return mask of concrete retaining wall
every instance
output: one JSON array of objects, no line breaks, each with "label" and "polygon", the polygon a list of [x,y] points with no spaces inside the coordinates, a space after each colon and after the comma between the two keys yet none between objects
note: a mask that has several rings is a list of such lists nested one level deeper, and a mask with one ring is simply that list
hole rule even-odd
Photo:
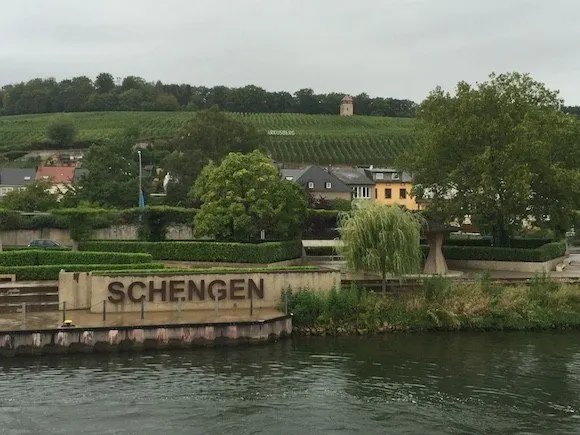
[{"label": "concrete retaining wall", "polygon": [[197,346],[220,345],[267,342],[290,336],[292,329],[292,320],[290,316],[283,316],[269,320],[228,323],[173,325],[132,326],[109,328],[85,328],[51,329],[32,331],[16,331],[0,332],[0,357],[9,357],[22,355],[37,356],[48,354],[79,353],[132,350],[180,348],[189,348]]},{"label": "concrete retaining wall", "polygon": [[470,269],[474,270],[507,271],[531,273],[542,272],[547,272],[555,270],[556,265],[562,262],[567,257],[562,257],[544,262],[522,262],[500,261],[467,260],[447,260],[448,267],[451,269]]},{"label": "concrete retaining wall", "polygon": [[87,273],[61,272],[59,278],[59,304],[66,302],[67,309],[88,309],[95,313],[102,312],[102,301],[107,301],[107,311],[113,313],[140,312],[143,304],[146,311],[211,310],[218,305],[220,309],[238,309],[249,310],[251,304],[256,309],[277,307],[281,300],[281,291],[289,287],[293,289],[308,288],[320,291],[330,291],[333,287],[340,288],[341,276],[339,271],[328,269],[311,271],[299,271],[243,272],[216,274],[189,274],[155,273],[123,275],[94,275]]},{"label": "concrete retaining wall", "polygon": [[[38,239],[48,239],[53,240],[65,246],[72,246],[73,242],[69,234],[68,230],[49,228],[34,230],[16,230],[0,231],[0,236],[3,244],[9,246],[23,246],[28,244],[31,240]],[[137,240],[137,225],[120,225],[96,230],[91,238],[101,240]],[[193,239],[193,232],[191,227],[181,225],[168,227],[167,240],[189,240]]]}]

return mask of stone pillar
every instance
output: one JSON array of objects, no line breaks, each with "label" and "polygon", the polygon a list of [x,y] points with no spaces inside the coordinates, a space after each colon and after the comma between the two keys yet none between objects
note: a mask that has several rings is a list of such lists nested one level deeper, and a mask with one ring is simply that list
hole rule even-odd
[{"label": "stone pillar", "polygon": [[427,233],[427,241],[430,249],[424,268],[424,274],[434,275],[433,274],[445,275],[449,271],[442,251],[442,247],[444,238],[444,232],[433,232],[431,233]]}]

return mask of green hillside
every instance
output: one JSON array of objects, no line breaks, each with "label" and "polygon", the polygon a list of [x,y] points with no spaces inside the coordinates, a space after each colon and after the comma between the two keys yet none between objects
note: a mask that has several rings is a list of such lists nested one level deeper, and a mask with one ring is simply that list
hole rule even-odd
[{"label": "green hillside", "polygon": [[[363,116],[345,117],[334,115],[274,114],[232,113],[236,118],[252,124],[262,130],[276,130],[275,135],[269,135],[269,151],[273,158],[281,162],[294,163],[342,164],[383,164],[392,163],[392,158],[405,149],[414,145],[413,119]],[[139,126],[143,141],[154,141],[172,138],[185,121],[196,114],[192,112],[87,112],[69,114],[77,126],[79,132],[78,141],[91,141],[110,137],[129,126]],[[0,153],[11,151],[37,149],[42,148],[47,124],[58,115],[51,114],[0,117]]]}]

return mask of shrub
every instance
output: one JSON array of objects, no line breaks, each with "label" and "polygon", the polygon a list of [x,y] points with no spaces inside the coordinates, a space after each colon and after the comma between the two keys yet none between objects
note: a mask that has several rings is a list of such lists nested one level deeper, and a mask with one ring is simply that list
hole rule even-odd
[{"label": "shrub", "polygon": [[16,274],[17,281],[31,281],[58,280],[60,271],[63,270],[70,272],[89,272],[101,270],[126,270],[130,269],[137,270],[156,270],[163,269],[164,265],[160,263],[141,263],[139,264],[74,264],[70,265],[62,264],[24,266],[0,266],[0,274]]},{"label": "shrub", "polygon": [[242,243],[191,241],[143,242],[123,241],[91,241],[80,244],[81,251],[101,251],[138,252],[151,254],[153,259],[158,260],[193,261],[247,263],[272,263],[301,257],[302,251],[301,241],[276,242],[269,242],[257,244]]},{"label": "shrub", "polygon": [[91,264],[125,264],[148,263],[152,262],[152,255],[144,253],[95,252],[75,252],[59,250],[41,250],[25,249],[0,252],[0,266],[28,266],[43,265],[76,264],[80,265]]},{"label": "shrub", "polygon": [[332,246],[324,246],[320,247],[312,247],[304,248],[306,252],[307,255],[312,256],[334,256],[338,255],[336,248]]},{"label": "shrub", "polygon": [[[514,238],[510,240],[510,248],[531,249],[535,249],[553,241],[553,239],[547,238]],[[490,237],[480,237],[482,238],[466,239],[459,239],[449,238],[444,241],[444,246],[475,246],[492,247],[492,241]]]},{"label": "shrub", "polygon": [[479,246],[454,246],[444,245],[442,249],[444,255],[447,260],[476,260],[499,261],[539,262],[545,262],[565,255],[566,250],[566,246],[564,242],[552,242],[534,249],[493,247]]},{"label": "shrub", "polygon": [[308,209],[307,212],[303,237],[309,239],[332,239],[339,236],[337,229],[338,225],[338,219],[341,212],[337,210],[328,210]]},{"label": "shrub", "polygon": [[[289,289],[284,291],[288,294],[288,310],[293,316],[293,322],[299,325],[314,325],[316,321],[323,311],[325,303],[325,298],[321,293],[308,290],[300,290],[294,293],[292,293]],[[282,295],[282,300],[284,300],[285,294]]]}]

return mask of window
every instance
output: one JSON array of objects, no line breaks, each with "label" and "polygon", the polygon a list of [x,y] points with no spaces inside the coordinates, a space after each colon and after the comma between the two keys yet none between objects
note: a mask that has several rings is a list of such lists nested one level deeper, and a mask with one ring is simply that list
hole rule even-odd
[{"label": "window", "polygon": [[392,197],[392,189],[390,188],[386,188],[384,194],[385,199],[391,199]]},{"label": "window", "polygon": [[375,191],[375,199],[378,198],[378,192],[376,188],[374,189]]},{"label": "window", "polygon": [[353,197],[355,198],[370,199],[370,187],[358,186],[352,188],[353,192]]},{"label": "window", "polygon": [[314,189],[315,185],[313,181],[309,181],[308,184],[308,188],[310,189]]},{"label": "window", "polygon": [[400,198],[402,199],[406,199],[407,195],[406,189],[405,188],[401,188],[399,194]]},{"label": "window", "polygon": [[29,181],[27,180],[31,180],[31,177],[30,176],[26,176],[25,175],[24,180]]},{"label": "window", "polygon": [[293,177],[291,176],[287,176],[284,178],[288,181],[292,181],[293,179]]},{"label": "window", "polygon": [[376,173],[375,175],[375,179],[380,180],[384,179],[384,174],[382,173]]},{"label": "window", "polygon": [[326,183],[325,181],[325,188],[327,189],[331,189],[332,187],[332,183],[327,181]]}]

